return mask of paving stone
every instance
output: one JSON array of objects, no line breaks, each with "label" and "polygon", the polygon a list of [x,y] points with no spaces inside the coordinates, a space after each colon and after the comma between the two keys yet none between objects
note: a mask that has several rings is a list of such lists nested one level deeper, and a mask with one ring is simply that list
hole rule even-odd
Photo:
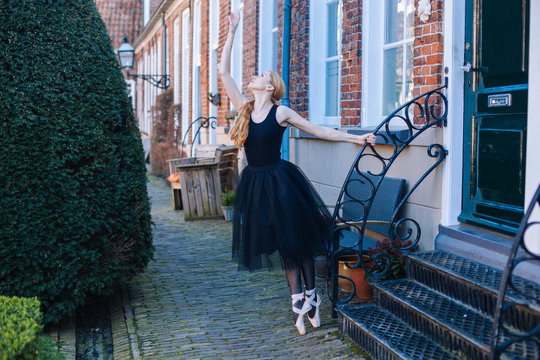
[{"label": "paving stone", "polygon": [[127,358],[140,359],[275,359],[363,359],[350,353],[348,346],[335,336],[337,321],[331,318],[331,305],[324,291],[324,282],[318,279],[317,287],[323,299],[321,310],[322,327],[314,330],[306,319],[307,334],[303,337],[298,335],[293,323],[289,290],[283,269],[250,273],[237,271],[237,265],[231,259],[232,224],[223,220],[184,221],[182,211],[173,211],[170,189],[164,180],[149,175],[148,191],[151,199],[155,255],[145,272],[132,279],[121,294],[125,316],[120,316],[117,310],[111,308],[113,322],[126,322],[126,324],[112,324],[121,334],[113,334],[115,341],[115,359],[119,359],[130,346],[133,353]]}]

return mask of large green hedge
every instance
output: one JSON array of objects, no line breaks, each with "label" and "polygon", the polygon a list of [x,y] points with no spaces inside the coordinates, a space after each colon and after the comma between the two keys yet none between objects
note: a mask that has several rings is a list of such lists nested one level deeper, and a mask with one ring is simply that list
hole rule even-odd
[{"label": "large green hedge", "polygon": [[43,306],[45,323],[55,322],[84,303],[85,297],[109,293],[113,284],[145,268],[153,253],[149,204],[146,188],[144,155],[130,100],[106,29],[92,0],[1,0],[0,6],[0,294],[39,298]]}]

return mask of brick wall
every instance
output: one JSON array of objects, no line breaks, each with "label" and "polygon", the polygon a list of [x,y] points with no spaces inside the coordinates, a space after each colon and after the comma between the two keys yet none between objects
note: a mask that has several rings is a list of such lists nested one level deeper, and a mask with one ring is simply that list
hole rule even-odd
[{"label": "brick wall", "polygon": [[[291,12],[291,43],[289,87],[290,107],[307,119],[308,113],[309,61],[309,1],[303,0],[293,0]],[[283,26],[283,20],[281,15],[280,18],[279,26],[280,32],[279,37],[280,37],[278,53],[281,59],[282,48]],[[279,1],[281,5],[279,15],[283,14],[282,7],[282,1]],[[279,64],[281,70],[281,60]]]},{"label": "brick wall", "polygon": [[[432,0],[431,4],[432,8],[432,13],[426,23],[420,20],[419,16],[415,16],[415,37],[413,47],[413,95],[416,96],[428,91],[443,84],[443,0]],[[415,0],[415,8],[418,4],[418,0]]]},{"label": "brick wall", "polygon": [[129,42],[133,44],[133,42],[139,35],[142,30],[142,1],[138,0],[96,0],[95,2],[98,10],[106,26],[114,48],[118,48],[123,42],[123,37],[127,36]]},{"label": "brick wall", "polygon": [[242,86],[239,85],[243,91],[244,94],[251,95],[247,88],[252,76],[257,75],[258,55],[258,39],[259,35],[258,26],[259,21],[258,16],[258,0],[244,0],[244,7],[242,15],[243,17],[243,82]]},{"label": "brick wall", "polygon": [[361,99],[362,51],[361,53],[362,45],[361,39],[362,31],[362,3],[357,0],[343,0],[343,7],[342,34],[342,50],[341,93],[341,125],[355,125],[360,122],[361,110]]}]

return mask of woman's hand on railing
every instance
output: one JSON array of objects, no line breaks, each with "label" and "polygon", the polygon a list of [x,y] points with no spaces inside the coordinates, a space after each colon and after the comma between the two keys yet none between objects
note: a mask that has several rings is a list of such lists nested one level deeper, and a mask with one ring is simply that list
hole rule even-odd
[{"label": "woman's hand on railing", "polygon": [[376,144],[376,137],[373,133],[370,133],[358,136],[357,137],[357,141],[354,142],[358,143],[356,144],[363,145],[367,143],[372,146]]}]

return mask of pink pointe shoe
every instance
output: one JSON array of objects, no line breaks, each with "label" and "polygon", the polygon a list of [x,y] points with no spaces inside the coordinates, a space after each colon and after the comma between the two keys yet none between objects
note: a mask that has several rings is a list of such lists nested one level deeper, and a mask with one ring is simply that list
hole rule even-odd
[{"label": "pink pointe shoe", "polygon": [[[304,296],[301,292],[300,294],[294,294],[291,296],[292,300],[292,309],[295,314],[298,314],[298,318],[296,320],[295,325],[300,335],[304,335],[306,333],[304,321],[304,315],[310,311],[312,307],[310,303]],[[295,306],[299,301],[303,301],[301,308]]]},{"label": "pink pointe shoe", "polygon": [[308,313],[308,318],[313,327],[316,328],[320,327],[321,323],[319,311],[319,307],[321,303],[321,297],[316,294],[315,289],[311,289],[313,290],[307,290],[306,293],[306,302],[309,303],[311,308],[315,307],[315,313],[313,317],[311,317]]}]

